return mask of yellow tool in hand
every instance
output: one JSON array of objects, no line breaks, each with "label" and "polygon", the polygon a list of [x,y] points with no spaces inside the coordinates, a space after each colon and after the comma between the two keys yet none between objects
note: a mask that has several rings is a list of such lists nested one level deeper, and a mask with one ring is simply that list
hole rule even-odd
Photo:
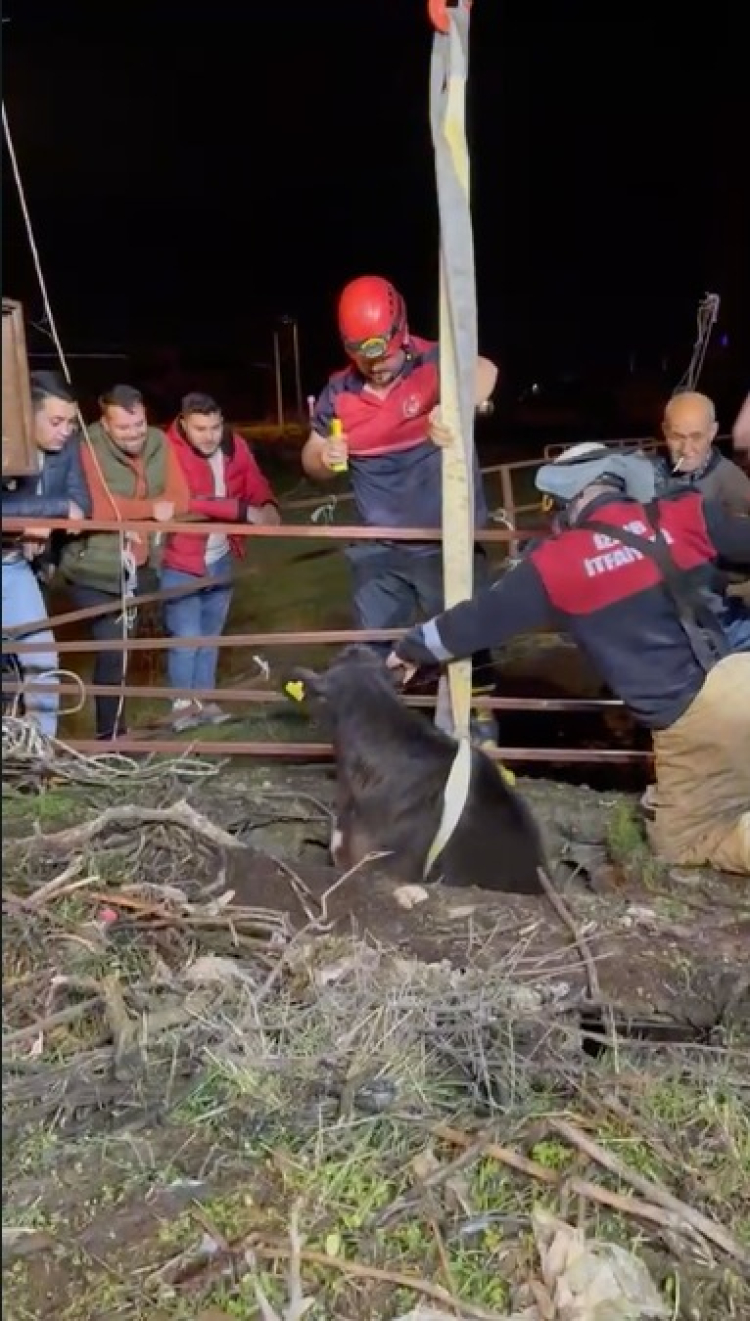
[{"label": "yellow tool in hand", "polygon": [[[343,424],[339,418],[335,417],[331,420],[330,431],[331,438],[340,438],[343,433]],[[348,471],[348,460],[344,459],[343,461],[331,466],[331,471],[338,473],[342,473]]]}]

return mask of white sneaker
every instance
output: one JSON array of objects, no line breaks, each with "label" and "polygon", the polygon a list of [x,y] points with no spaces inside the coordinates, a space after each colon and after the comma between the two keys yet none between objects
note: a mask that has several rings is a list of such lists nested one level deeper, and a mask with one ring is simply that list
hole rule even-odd
[{"label": "white sneaker", "polygon": [[202,713],[201,703],[191,699],[177,699],[172,703],[171,728],[176,733],[181,733],[196,727],[201,723]]},{"label": "white sneaker", "polygon": [[226,712],[216,702],[211,702],[202,706],[200,721],[215,725],[219,725],[227,722],[233,719],[232,715]]}]

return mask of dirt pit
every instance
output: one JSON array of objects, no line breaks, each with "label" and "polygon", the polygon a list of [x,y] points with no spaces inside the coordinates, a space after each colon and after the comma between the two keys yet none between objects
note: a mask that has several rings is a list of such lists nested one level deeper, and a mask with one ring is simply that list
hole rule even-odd
[{"label": "dirt pit", "polygon": [[[665,1013],[690,1022],[700,1003],[704,1021],[708,1016],[708,985],[731,984],[743,969],[750,932],[750,901],[740,880],[706,870],[688,871],[661,867],[648,850],[636,796],[606,794],[541,779],[517,781],[541,825],[558,888],[592,950],[602,995],[629,1011]],[[230,857],[226,883],[240,902],[285,907],[296,927],[307,920],[304,890],[292,879],[297,875],[314,901],[331,889],[325,911],[335,930],[403,950],[424,961],[448,959],[455,968],[478,963],[484,967],[518,954],[522,944],[525,967],[547,959],[564,967],[572,990],[587,991],[586,973],[565,929],[546,900],[427,886],[413,907],[402,907],[399,888],[373,863],[340,884],[328,856],[329,816],[333,803],[333,774],[293,771],[280,791],[291,795],[287,812],[298,819],[248,819],[244,784],[226,788],[219,814],[253,852]],[[260,792],[273,796],[280,788],[274,777],[260,776]]]},{"label": "dirt pit", "polygon": [[548,902],[429,887],[411,908],[375,866],[342,879],[326,854],[334,781],[322,770],[210,769],[188,759],[171,767],[61,768],[60,780],[39,795],[4,784],[3,983],[4,1033],[4,1287],[8,1315],[18,1319],[302,1317],[295,1289],[310,1301],[304,1316],[353,1321],[406,1317],[420,1304],[452,1317],[555,1317],[562,1286],[543,1247],[542,1216],[636,1254],[669,1318],[750,1316],[750,1177],[748,948],[750,904],[743,882],[709,873],[663,869],[645,846],[635,797],[536,780],[519,781],[544,827],[557,885],[576,926],[578,945]]}]

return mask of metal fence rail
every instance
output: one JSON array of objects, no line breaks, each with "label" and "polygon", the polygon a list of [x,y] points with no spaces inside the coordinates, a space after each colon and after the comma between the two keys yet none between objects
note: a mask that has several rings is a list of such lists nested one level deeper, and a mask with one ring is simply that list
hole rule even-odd
[{"label": "metal fence rail", "polygon": [[[181,519],[167,526],[144,520],[92,520],[44,519],[45,527],[83,534],[90,531],[137,532],[150,535],[180,532],[206,536],[210,533],[263,539],[350,543],[360,541],[441,541],[440,530],[415,528],[403,529],[288,523],[272,527]],[[200,645],[221,648],[280,648],[339,645],[351,642],[388,641],[402,634],[400,630],[310,629],[280,632],[246,632],[213,638],[125,637],[112,640],[56,640],[55,649],[60,656],[106,652],[157,652]],[[118,738],[114,746],[123,753],[178,754],[190,750],[203,757],[254,757],[262,759],[319,760],[332,756],[330,744],[314,742],[185,740],[150,736],[146,733]],[[570,763],[647,763],[651,754],[633,749],[562,747],[502,747],[493,754],[507,762]],[[614,699],[573,699],[538,697],[482,698],[475,705],[495,710],[573,714],[621,711],[622,703]],[[111,605],[69,612],[8,632],[17,635],[2,643],[3,654],[15,653],[20,658],[49,650],[49,643],[24,641],[23,635],[39,626],[55,629],[107,613],[122,612],[119,597]],[[283,693],[266,688],[236,687],[195,691],[196,699],[259,707],[287,704]],[[107,695],[169,701],[175,692],[165,685],[123,683],[113,687],[81,681],[87,697]],[[486,471],[500,474],[505,511],[514,524],[517,515],[537,509],[537,505],[514,504],[513,474],[539,465],[539,458],[498,465]],[[476,540],[491,544],[506,544],[512,549],[544,529],[479,529]],[[80,694],[80,687],[66,679],[35,685],[36,691],[57,691],[61,697]],[[68,746],[83,753],[101,753],[106,744],[94,739],[71,739]],[[131,603],[133,609],[156,604],[175,592],[152,593]],[[20,534],[29,523],[28,519],[4,518],[3,532]],[[423,707],[434,705],[435,697],[416,694],[405,699],[410,706]],[[323,503],[322,499],[289,502],[285,509],[303,509]],[[22,692],[25,685],[3,679],[3,694]],[[207,584],[198,580],[180,592],[187,594]]]}]

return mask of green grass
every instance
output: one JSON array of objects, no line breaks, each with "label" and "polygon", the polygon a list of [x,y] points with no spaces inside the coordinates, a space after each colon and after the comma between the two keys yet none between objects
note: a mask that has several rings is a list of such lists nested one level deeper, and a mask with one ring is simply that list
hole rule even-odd
[{"label": "green grass", "polygon": [[[254,1277],[278,1308],[286,1298],[285,1261],[262,1258],[258,1272],[244,1272],[236,1282],[206,1275],[186,1295],[165,1283],[165,1263],[194,1258],[206,1236],[239,1244],[253,1235],[260,1244],[284,1243],[292,1207],[298,1207],[306,1248],[330,1258],[331,1266],[303,1266],[305,1291],[315,1298],[312,1320],[344,1315],[354,1320],[393,1316],[417,1304],[419,1293],[379,1282],[350,1282],[335,1262],[362,1263],[446,1284],[457,1298],[504,1313],[515,1285],[539,1271],[529,1217],[535,1205],[566,1215],[559,1194],[513,1173],[489,1156],[478,1157],[432,1193],[418,1196],[419,1163],[453,1160],[456,1150],[430,1138],[425,1127],[404,1117],[368,1119],[305,1136],[281,1129],[263,1143],[246,1135],[232,1102],[224,1077],[214,1074],[213,1102],[203,1115],[176,1114],[165,1132],[64,1145],[51,1138],[30,1144],[13,1158],[4,1224],[46,1235],[52,1245],[44,1257],[56,1283],[60,1321],[86,1321],[111,1315],[185,1321],[212,1306],[234,1317],[255,1317]],[[664,1184],[730,1226],[737,1238],[750,1244],[750,1123],[740,1095],[722,1083],[693,1082],[677,1073],[643,1080],[634,1103],[632,1126],[603,1114],[592,1130],[597,1141],[627,1165]],[[750,1300],[740,1279],[722,1267],[706,1272],[648,1250],[648,1264],[665,1286],[702,1302],[701,1316],[746,1315]],[[39,1316],[40,1259],[29,1255],[5,1270],[4,1288],[9,1317]],[[542,1138],[528,1146],[529,1157],[558,1174],[581,1173],[624,1193],[630,1190],[594,1168],[587,1170],[566,1144],[555,1138]],[[642,1251],[649,1237],[636,1223],[589,1205],[586,1232]],[[404,1194],[417,1198],[411,1210],[379,1228],[378,1217]],[[38,1195],[22,1207],[14,1195],[14,1175],[28,1185],[36,1171]],[[198,1176],[202,1185],[175,1204],[175,1185]],[[523,1145],[524,1123],[515,1120],[516,1133],[500,1134],[509,1145]],[[590,1117],[574,1115],[591,1132]]]},{"label": "green grass", "polygon": [[630,879],[636,878],[648,889],[657,889],[670,869],[654,855],[649,846],[642,819],[635,805],[622,801],[615,808],[608,818],[607,844],[610,856],[624,876]]},{"label": "green grass", "polygon": [[[101,1010],[7,1048],[17,1065],[5,1074],[3,1225],[13,1238],[4,1265],[4,1300],[9,1318],[72,1321],[136,1318],[151,1321],[219,1321],[201,1313],[255,1318],[257,1282],[279,1309],[287,1296],[285,1248],[294,1207],[309,1250],[325,1259],[302,1266],[312,1321],[386,1321],[416,1305],[419,1292],[388,1281],[349,1277],[343,1268],[369,1267],[439,1282],[458,1300],[507,1313],[517,1284],[540,1275],[531,1214],[540,1207],[583,1222],[588,1235],[616,1241],[645,1258],[655,1279],[684,1302],[683,1317],[750,1316],[748,1285],[720,1253],[706,1269],[707,1251],[684,1236],[664,1239],[635,1219],[568,1196],[565,1181],[574,1174],[621,1195],[631,1186],[574,1151],[549,1124],[560,1112],[626,1166],[661,1185],[726,1228],[750,1249],[750,1132],[745,1061],[738,1048],[695,1053],[621,1050],[595,1063],[550,1043],[547,1062],[526,1060],[512,1038],[514,971],[501,961],[481,972],[470,965],[457,985],[448,972],[339,934],[296,948],[264,1001],[223,987],[199,1018],[210,1037],[193,1036],[193,1021],[152,1041],[146,1025],[163,1000],[187,995],[181,973],[193,954],[171,943],[172,932],[139,924],[107,947],[97,945],[85,893],[62,896],[34,915],[15,902],[64,865],[55,857],[45,873],[32,853],[24,878],[10,870],[21,849],[6,852],[3,988],[5,1033],[57,1007],[47,999],[55,977],[115,982],[142,1026],[136,1075],[116,1073],[108,1054],[103,1064],[101,1098],[87,1104],[83,1133],[66,1137],[56,1114],[40,1122],[23,1089],[46,1100],[54,1070],[68,1060],[74,1085],[108,1034]],[[515,1081],[494,1117],[497,1140],[556,1176],[554,1187],[514,1170],[486,1150],[452,1169],[441,1184],[427,1191],[419,1184],[431,1170],[455,1161],[460,1149],[435,1133],[441,1121],[472,1134],[480,1122],[471,1090],[433,1034],[439,1029],[464,1057],[483,1058],[477,1006],[497,1027],[492,1068]],[[62,785],[41,796],[6,801],[6,825],[30,834],[43,815],[52,827],[74,824],[99,805]],[[92,850],[87,862],[103,888],[138,881],[119,856]],[[235,1276],[198,1257],[202,1245],[225,1239],[234,1247],[258,1246],[256,1267],[237,1249]],[[316,974],[351,959],[350,980],[320,982]],[[382,1224],[383,1212],[406,1195],[414,1204]],[[191,1045],[187,1077],[176,1062],[187,1037]],[[388,1091],[384,1110],[372,1114],[376,1084]],[[627,846],[629,826],[621,821],[614,833]],[[175,1271],[195,1271],[176,1288]],[[165,1112],[153,1121],[153,1094]],[[89,994],[68,987],[66,1001]]]}]

